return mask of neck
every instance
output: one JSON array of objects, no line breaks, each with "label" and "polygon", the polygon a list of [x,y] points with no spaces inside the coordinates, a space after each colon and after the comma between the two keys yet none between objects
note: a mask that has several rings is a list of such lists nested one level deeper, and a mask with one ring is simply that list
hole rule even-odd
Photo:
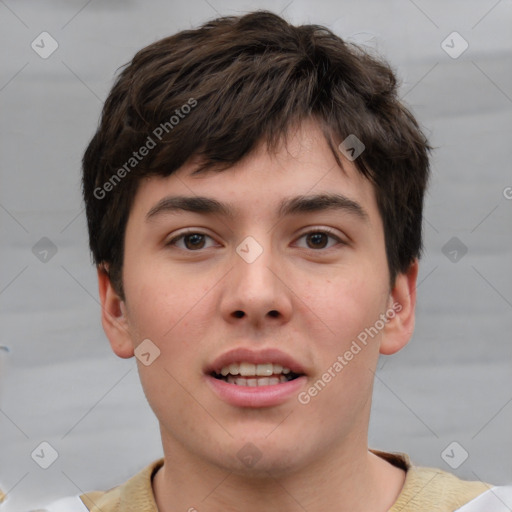
[{"label": "neck", "polygon": [[236,473],[205,462],[187,452],[177,443],[170,442],[164,443],[164,465],[154,477],[153,488],[159,512],[172,512],[178,510],[205,512],[234,512],[240,510],[247,512],[258,512],[263,509],[269,512],[291,512],[300,509],[315,512],[335,509],[339,512],[387,512],[399,496],[405,480],[405,472],[367,450],[366,442],[359,441],[337,450],[332,450],[320,457],[315,456],[314,463],[279,475],[267,470],[245,474]]}]

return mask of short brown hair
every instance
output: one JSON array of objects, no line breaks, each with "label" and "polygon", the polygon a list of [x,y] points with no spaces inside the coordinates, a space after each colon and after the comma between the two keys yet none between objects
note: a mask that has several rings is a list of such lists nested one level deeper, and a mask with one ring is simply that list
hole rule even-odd
[{"label": "short brown hair", "polygon": [[[428,144],[413,115],[399,100],[395,75],[387,63],[356,45],[346,42],[325,27],[317,25],[294,26],[269,11],[257,11],[238,17],[223,17],[213,20],[194,30],[186,30],[158,41],[139,51],[119,75],[105,103],[99,127],[83,157],[83,188],[91,249],[96,265],[106,265],[113,285],[123,299],[122,270],[125,227],[138,184],[145,175],[169,176],[193,156],[203,162],[197,172],[210,167],[223,171],[242,159],[261,141],[266,141],[269,151],[274,150],[292,125],[310,117],[318,121],[337,162],[341,165],[338,143],[353,134],[365,145],[365,150],[354,162],[359,172],[372,181],[384,227],[387,259],[392,284],[398,272],[405,272],[422,250],[422,218],[423,198],[429,175]],[[144,158],[135,158],[134,151],[147,147]]]}]

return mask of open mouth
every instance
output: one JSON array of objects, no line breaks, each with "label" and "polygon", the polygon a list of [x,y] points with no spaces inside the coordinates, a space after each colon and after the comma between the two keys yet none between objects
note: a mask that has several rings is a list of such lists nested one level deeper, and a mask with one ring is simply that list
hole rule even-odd
[{"label": "open mouth", "polygon": [[233,363],[220,369],[220,370],[211,372],[211,376],[219,380],[222,380],[230,384],[252,387],[275,385],[293,380],[301,376],[301,374],[294,373],[290,369],[278,364],[268,363],[260,364],[256,364],[245,362]]}]

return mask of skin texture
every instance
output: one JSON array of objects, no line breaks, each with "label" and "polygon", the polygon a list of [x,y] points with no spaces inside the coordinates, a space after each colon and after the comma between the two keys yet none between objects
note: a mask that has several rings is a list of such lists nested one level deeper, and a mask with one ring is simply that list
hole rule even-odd
[{"label": "skin texture", "polygon": [[[310,120],[289,133],[288,142],[271,156],[263,145],[227,171],[191,176],[195,164],[189,162],[168,178],[154,177],[140,183],[127,223],[123,277],[126,300],[121,302],[101,268],[98,272],[103,325],[114,352],[121,357],[133,357],[135,347],[147,338],[160,349],[160,356],[148,367],[138,362],[142,387],[160,423],[165,463],[153,481],[159,511],[189,510],[192,506],[201,512],[241,510],[293,511],[298,510],[387,511],[400,492],[406,474],[368,451],[367,438],[373,380],[379,354],[391,354],[401,349],[411,337],[414,326],[415,289],[418,267],[416,260],[407,273],[399,275],[390,291],[383,228],[372,185],[344,158],[344,170],[337,166],[317,124]],[[235,407],[221,400],[205,382],[204,368],[217,357],[231,348],[278,348],[293,357],[307,372],[306,391],[346,351],[361,332],[374,324],[396,302],[400,310],[308,404],[300,404],[295,395],[279,406],[260,408]],[[311,212],[279,218],[276,209],[283,197],[337,192],[358,203],[368,215],[365,219],[345,210]],[[207,196],[228,204],[237,212],[234,218],[185,211],[157,214],[148,221],[146,215],[164,196],[175,195]],[[249,235],[264,249],[261,255],[250,265],[237,254],[236,247]],[[262,458],[250,468],[236,455],[249,441],[258,448]],[[187,227],[208,237],[180,239],[167,246],[171,239],[183,233]],[[337,238],[303,236],[308,232],[324,232],[327,227]]]}]

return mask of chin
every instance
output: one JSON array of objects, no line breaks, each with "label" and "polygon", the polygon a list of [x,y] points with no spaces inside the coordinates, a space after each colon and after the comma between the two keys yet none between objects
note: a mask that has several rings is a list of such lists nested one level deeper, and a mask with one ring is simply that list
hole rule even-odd
[{"label": "chin", "polygon": [[[251,441],[249,436],[245,435],[243,441],[238,440],[224,447],[219,459],[215,461],[216,465],[220,466],[225,470],[240,476],[261,479],[275,478],[289,475],[300,470],[308,464],[308,457],[297,448],[297,443],[290,443],[290,446],[283,447],[284,439],[267,439],[255,436]],[[312,457],[314,457],[314,450],[312,450]],[[230,457],[225,456],[230,453]],[[291,435],[288,440],[292,439]]]},{"label": "chin", "polygon": [[302,466],[306,466],[306,464],[300,464],[296,453],[293,459],[288,458],[284,458],[278,455],[270,456],[263,454],[261,458],[253,463],[249,464],[245,462],[239,461],[237,456],[237,460],[232,464],[224,468],[235,474],[248,478],[252,478],[262,480],[267,480],[270,478],[278,478],[288,476],[300,470]]}]

